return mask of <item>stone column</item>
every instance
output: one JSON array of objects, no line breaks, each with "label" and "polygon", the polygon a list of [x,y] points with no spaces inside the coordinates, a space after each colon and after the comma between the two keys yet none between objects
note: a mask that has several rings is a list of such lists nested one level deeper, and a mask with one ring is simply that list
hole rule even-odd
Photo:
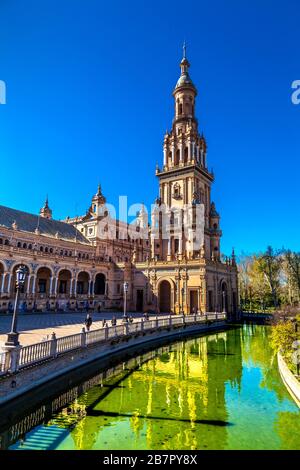
[{"label": "stone column", "polygon": [[27,288],[26,293],[29,294],[30,294],[30,286],[32,275],[29,275],[27,281]]},{"label": "stone column", "polygon": [[54,282],[55,280],[54,291],[54,295],[57,296],[58,281],[58,277],[55,277],[55,278]]},{"label": "stone column", "polygon": [[183,142],[181,142],[180,145],[180,151],[179,162],[182,163],[183,161]]},{"label": "stone column", "polygon": [[164,145],[163,152],[163,165],[166,166],[167,164],[167,149]]},{"label": "stone column", "polygon": [[88,295],[92,296],[90,295],[92,295],[92,279],[89,279],[88,284]]},{"label": "stone column", "polygon": [[53,280],[53,276],[51,276],[50,279],[49,293],[50,297],[52,294]]},{"label": "stone column", "polygon": [[168,247],[167,256],[167,260],[170,261],[171,259],[171,240],[172,242],[171,235],[168,240]]},{"label": "stone column", "polygon": [[35,295],[36,287],[36,276],[34,273],[33,277],[32,288],[32,295]]},{"label": "stone column", "polygon": [[10,290],[12,277],[12,273],[7,273],[8,277],[7,293],[10,294]]},{"label": "stone column", "polygon": [[173,142],[172,147],[172,163],[174,166],[175,160],[175,146]]},{"label": "stone column", "polygon": [[3,273],[2,277],[1,288],[1,293],[0,291],[1,295],[4,291],[4,289],[6,274],[8,273]]},{"label": "stone column", "polygon": [[73,290],[73,282],[76,280],[73,278],[71,278],[70,283],[70,294],[69,292],[70,296],[72,296]]}]

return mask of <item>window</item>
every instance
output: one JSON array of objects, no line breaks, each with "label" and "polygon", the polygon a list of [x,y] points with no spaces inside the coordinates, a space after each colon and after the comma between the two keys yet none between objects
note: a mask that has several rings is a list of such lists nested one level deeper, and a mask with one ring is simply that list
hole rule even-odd
[{"label": "window", "polygon": [[183,110],[182,103],[179,104],[179,109],[178,114],[181,115]]},{"label": "window", "polygon": [[23,249],[26,249],[27,248],[27,244],[25,242],[23,245]]}]

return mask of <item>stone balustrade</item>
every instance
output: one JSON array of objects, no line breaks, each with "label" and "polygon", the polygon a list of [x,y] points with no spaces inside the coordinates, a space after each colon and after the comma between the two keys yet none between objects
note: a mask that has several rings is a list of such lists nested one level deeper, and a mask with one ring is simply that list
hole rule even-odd
[{"label": "stone balustrade", "polygon": [[204,324],[208,321],[222,321],[226,319],[226,313],[205,313],[207,314],[182,315],[170,316],[163,318],[154,317],[153,319],[137,321],[132,323],[128,322],[123,324],[109,327],[107,324],[101,329],[90,331],[86,331],[84,327],[80,333],[58,338],[53,332],[51,339],[49,340],[23,347],[12,348],[7,351],[0,353],[0,376],[15,373],[31,366],[36,365],[47,360],[53,360],[65,353],[75,350],[79,350],[99,343],[108,342],[130,335],[142,334],[145,332],[159,330],[186,325]]}]

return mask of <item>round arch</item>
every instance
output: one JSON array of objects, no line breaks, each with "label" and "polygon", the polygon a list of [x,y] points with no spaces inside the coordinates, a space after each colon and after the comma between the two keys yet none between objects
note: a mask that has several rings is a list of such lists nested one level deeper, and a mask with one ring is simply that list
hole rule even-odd
[{"label": "round arch", "polygon": [[76,289],[76,293],[79,295],[87,295],[89,292],[89,282],[91,278],[90,273],[89,273],[85,271],[80,271],[78,274],[77,278]]},{"label": "round arch", "polygon": [[41,266],[37,269],[36,274],[36,291],[38,294],[45,295],[49,295],[50,293],[50,289],[51,279],[53,275],[52,269],[47,266]]},{"label": "round arch", "polygon": [[158,304],[160,313],[171,313],[174,309],[174,299],[175,285],[173,281],[171,279],[167,278],[163,278],[159,280],[158,285]]},{"label": "round arch", "polygon": [[58,294],[63,295],[69,294],[71,286],[72,274],[71,270],[66,268],[62,268],[58,273],[57,278],[58,276]]}]

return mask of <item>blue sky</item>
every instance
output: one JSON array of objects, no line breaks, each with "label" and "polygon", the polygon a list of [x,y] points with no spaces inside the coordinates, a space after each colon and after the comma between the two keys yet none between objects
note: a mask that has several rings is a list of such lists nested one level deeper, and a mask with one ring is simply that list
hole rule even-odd
[{"label": "blue sky", "polygon": [[187,41],[191,76],[198,89],[196,111],[201,131],[205,134],[208,145],[208,164],[216,173],[212,196],[220,213],[223,232],[222,252],[229,253],[234,245],[237,252],[263,250],[269,243],[278,248],[285,246],[299,251],[299,233],[300,107],[291,103],[291,82],[300,78],[299,61],[299,27],[300,5],[298,0],[275,1],[270,0],[160,1],[42,0],[0,0],[0,79],[7,83],[7,105],[0,105],[1,204],[37,213],[48,192],[55,219],[85,213],[99,181],[109,202],[116,204],[120,195],[128,195],[129,203],[144,202],[149,206],[159,192],[154,170],[156,163],[162,164],[162,141],[165,128],[170,129],[173,113],[172,91],[179,75],[183,39]]}]

